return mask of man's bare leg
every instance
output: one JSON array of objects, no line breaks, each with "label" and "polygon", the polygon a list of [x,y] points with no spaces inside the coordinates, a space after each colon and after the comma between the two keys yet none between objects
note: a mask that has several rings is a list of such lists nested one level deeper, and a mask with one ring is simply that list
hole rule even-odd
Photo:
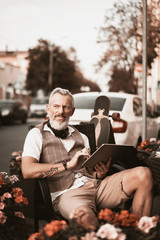
[{"label": "man's bare leg", "polygon": [[[152,204],[152,193],[153,181],[151,172],[149,168],[145,167],[139,167],[135,168],[124,171],[123,183],[123,189],[125,193],[129,196],[132,196],[134,193],[134,197],[132,207],[132,211],[139,216],[150,216]],[[88,228],[96,229],[98,226],[98,220],[95,214],[89,207],[85,206],[80,206],[71,214],[70,218],[76,218],[78,223],[82,225],[83,227]]]},{"label": "man's bare leg", "polygon": [[149,168],[145,167],[138,167],[131,169],[124,172],[123,183],[123,188],[129,197],[130,196],[135,192],[132,205],[132,212],[140,216],[150,216],[151,212],[152,204],[153,195],[152,197],[153,180],[151,172]]},{"label": "man's bare leg", "polygon": [[75,218],[77,222],[78,223],[82,226],[87,229],[97,229],[99,225],[97,217],[93,211],[93,210],[86,206],[80,206],[72,213],[71,214],[70,218]]}]

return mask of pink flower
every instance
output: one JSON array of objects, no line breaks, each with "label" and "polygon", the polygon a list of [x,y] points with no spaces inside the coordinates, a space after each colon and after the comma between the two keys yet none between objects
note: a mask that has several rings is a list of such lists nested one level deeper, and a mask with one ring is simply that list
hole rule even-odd
[{"label": "pink flower", "polygon": [[143,216],[145,217],[141,217],[138,224],[138,228],[144,232],[147,233],[149,233],[150,229],[154,227],[156,227],[158,220],[159,219],[155,216],[151,217]]},{"label": "pink flower", "polygon": [[7,172],[0,172],[0,176],[3,178],[7,178],[8,176]]},{"label": "pink flower", "polygon": [[15,156],[20,155],[21,156],[22,155],[22,151],[17,151],[19,152],[15,151],[13,153],[12,151],[12,156]]},{"label": "pink flower", "polygon": [[12,152],[12,156],[16,156],[18,152]]},{"label": "pink flower", "polygon": [[5,223],[7,218],[3,212],[1,210],[0,213],[0,224],[4,224]]},{"label": "pink flower", "polygon": [[104,239],[102,238],[107,238],[109,240],[124,240],[126,239],[126,235],[120,231],[122,230],[118,228],[113,227],[115,226],[111,224],[106,223],[108,224],[106,224],[101,226],[97,232],[97,234],[96,235],[101,238]]},{"label": "pink flower", "polygon": [[19,217],[20,218],[25,218],[22,212],[15,212],[15,216]]},{"label": "pink flower", "polygon": [[19,154],[16,158],[16,161],[21,161],[22,158]]},{"label": "pink flower", "polygon": [[6,205],[2,202],[0,202],[0,210],[3,210],[5,206]]},{"label": "pink flower", "polygon": [[4,201],[6,197],[7,198],[12,198],[12,195],[8,192],[7,192],[3,194],[1,198],[1,201]]},{"label": "pink flower", "polygon": [[19,181],[19,178],[15,175],[11,175],[9,178],[10,182],[13,184],[18,181]]}]

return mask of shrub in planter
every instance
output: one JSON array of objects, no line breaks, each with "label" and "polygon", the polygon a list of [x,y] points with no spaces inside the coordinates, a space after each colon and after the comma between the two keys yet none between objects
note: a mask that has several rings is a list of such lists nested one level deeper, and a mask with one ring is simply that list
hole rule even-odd
[{"label": "shrub in planter", "polygon": [[23,212],[23,207],[28,204],[28,201],[23,192],[21,188],[14,187],[14,185],[18,180],[17,176],[15,175],[8,176],[6,172],[0,172],[0,239],[7,240],[26,240],[28,235],[28,231]]},{"label": "shrub in planter", "polygon": [[114,212],[109,209],[105,209],[100,211],[98,216],[99,222],[99,228],[95,230],[93,228],[89,229],[84,228],[83,226],[77,223],[75,219],[74,219],[68,223],[65,221],[60,221],[56,220],[46,224],[43,229],[42,229],[37,233],[32,234],[27,240],[103,240],[101,239],[108,240],[156,240],[160,239],[160,222],[158,216],[148,217],[143,217],[139,219],[137,215],[129,213],[126,209],[119,212]]}]

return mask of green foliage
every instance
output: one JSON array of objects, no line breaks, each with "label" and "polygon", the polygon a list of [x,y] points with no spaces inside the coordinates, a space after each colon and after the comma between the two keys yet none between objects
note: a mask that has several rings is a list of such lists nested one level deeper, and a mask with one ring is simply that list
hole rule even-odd
[{"label": "green foliage", "polygon": [[28,237],[28,232],[29,230],[25,220],[25,218],[23,214],[23,210],[24,206],[28,204],[28,199],[23,196],[23,192],[21,188],[16,188],[14,184],[19,180],[16,175],[12,175],[10,176],[5,172],[0,172],[0,239],[5,240],[26,240]]},{"label": "green foliage", "polygon": [[128,71],[125,69],[119,69],[115,66],[113,70],[113,72],[111,76],[111,79],[108,83],[110,91],[115,92],[123,91],[127,93],[136,93],[135,85],[133,79],[133,72],[132,70]]},{"label": "green foliage", "polygon": [[34,96],[38,89],[44,89],[45,92],[47,89],[47,84],[48,74],[49,56],[49,46],[47,42],[42,40],[40,40],[38,45],[34,48],[29,50],[28,54],[29,66],[26,83],[26,89],[29,90],[33,91],[33,94]]},{"label": "green foliage", "polygon": [[138,22],[138,16],[139,12],[137,4],[133,1],[122,3],[121,1],[117,1],[114,6],[110,11],[106,11],[105,17],[105,21],[104,26],[100,29],[99,38],[99,43],[105,44],[106,50],[102,58],[98,63],[100,68],[101,68],[107,63],[111,64],[111,68],[114,68],[115,65],[119,68],[131,68],[133,63],[134,55],[136,52],[136,44],[135,35],[137,30]]},{"label": "green foliage", "polygon": [[[98,70],[102,69],[106,67],[106,65],[109,66],[109,72],[107,68],[106,75],[111,74],[110,89],[116,89],[125,91],[131,87],[132,93],[136,93],[136,88],[134,84],[134,79],[133,74],[135,63],[142,63],[142,36],[143,32],[142,30],[143,26],[142,9],[143,11],[142,1],[138,0],[129,0],[127,1],[116,1],[113,8],[106,11],[105,17],[105,21],[104,26],[100,30],[98,43],[105,44],[106,50],[100,61],[98,62],[97,66]],[[147,16],[147,26],[148,24],[147,33],[147,64],[149,70],[151,65],[158,54],[158,46],[160,42],[160,30],[159,25],[158,4],[158,0],[152,0],[148,1]],[[123,85],[124,88],[120,87],[122,83],[122,74],[124,74],[124,81],[127,75],[130,77],[130,81],[126,81]],[[117,74],[117,70],[120,74],[120,77],[118,81]],[[132,84],[129,82],[132,81]]]},{"label": "green foliage", "polygon": [[[158,55],[158,51],[160,42],[160,30],[159,7],[159,0],[152,0],[149,2],[148,0],[147,13],[147,65],[150,70],[152,68],[152,64],[154,60]],[[142,17],[143,6],[141,1],[139,2],[140,16],[140,20],[138,24],[139,24],[137,30],[137,42],[142,43],[142,30],[143,26]],[[135,61],[139,62],[137,63],[142,63],[142,47],[138,52],[135,57]]]},{"label": "green foliage", "polygon": [[[91,90],[98,91],[101,89],[95,84],[90,81],[85,79],[80,71],[77,66],[77,61],[69,59],[69,54],[63,50],[58,46],[54,45],[50,45],[46,40],[41,39],[36,47],[32,49],[29,49],[28,55],[29,65],[26,83],[26,89],[31,90],[33,95],[36,95],[38,89],[43,89],[46,95],[55,87],[60,87],[69,89],[73,93],[80,91],[81,86],[89,86]],[[73,48],[69,50],[71,54],[75,53],[75,50]],[[51,82],[49,82],[49,74],[51,74]],[[51,64],[50,69],[49,68],[49,63]]]}]

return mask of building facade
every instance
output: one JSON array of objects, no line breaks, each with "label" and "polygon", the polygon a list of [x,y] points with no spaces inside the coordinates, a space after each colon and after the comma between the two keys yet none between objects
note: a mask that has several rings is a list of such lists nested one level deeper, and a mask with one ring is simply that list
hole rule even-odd
[{"label": "building facade", "polygon": [[5,98],[12,98],[14,93],[19,94],[21,94],[25,83],[27,72],[28,64],[28,60],[26,59],[28,52],[26,51],[9,51],[5,50],[7,51],[0,51],[0,99]]}]

